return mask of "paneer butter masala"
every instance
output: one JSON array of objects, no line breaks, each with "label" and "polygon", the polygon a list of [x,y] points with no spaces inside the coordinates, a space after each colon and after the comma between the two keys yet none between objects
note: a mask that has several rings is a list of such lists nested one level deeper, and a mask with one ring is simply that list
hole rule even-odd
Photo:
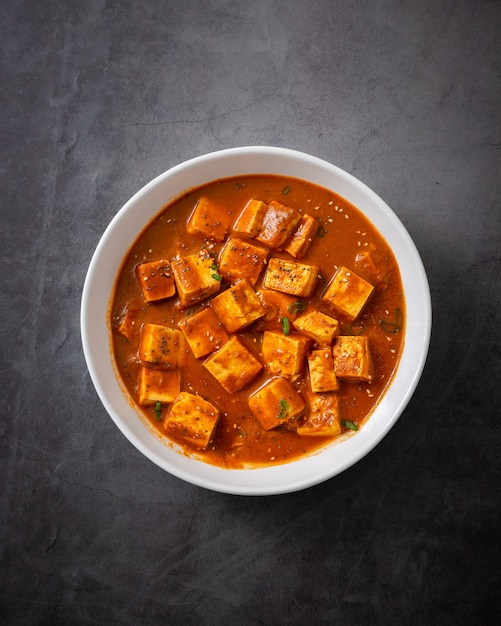
[{"label": "paneer butter masala", "polygon": [[231,468],[257,467],[287,462],[311,453],[349,431],[358,431],[378,403],[394,374],[402,347],[405,305],[397,261],[385,240],[359,210],[331,191],[297,179],[267,175],[254,175],[220,180],[188,192],[164,208],[137,238],[122,265],[111,300],[112,347],[117,369],[132,403],[160,434],[186,452],[215,465]]}]

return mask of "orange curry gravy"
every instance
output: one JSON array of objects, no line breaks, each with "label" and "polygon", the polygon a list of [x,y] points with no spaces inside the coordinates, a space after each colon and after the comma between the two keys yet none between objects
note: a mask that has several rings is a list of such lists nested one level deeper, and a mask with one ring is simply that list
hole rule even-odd
[{"label": "orange curry gravy", "polygon": [[[394,255],[385,240],[359,210],[331,191],[301,180],[274,175],[251,175],[219,180],[190,191],[166,207],[140,234],[127,255],[117,278],[111,302],[112,347],[118,371],[133,404],[160,434],[181,446],[185,451],[209,463],[228,468],[259,467],[290,461],[313,452],[328,443],[330,438],[303,436],[282,426],[265,431],[248,407],[248,397],[271,377],[266,368],[244,389],[230,395],[203,366],[204,358],[196,359],[188,347],[185,364],[181,371],[181,389],[200,395],[220,410],[220,418],[212,441],[205,450],[192,449],[186,441],[174,439],[163,427],[169,406],[163,405],[159,415],[158,406],[140,406],[137,401],[138,385],[140,327],[147,322],[178,328],[178,322],[207,305],[207,300],[187,310],[181,307],[177,296],[155,303],[146,304],[136,279],[135,268],[141,262],[162,259],[172,260],[196,253],[204,245],[216,262],[223,243],[188,234],[185,225],[201,195],[215,201],[229,213],[232,225],[250,199],[257,199],[267,203],[274,200],[314,217],[321,225],[307,255],[301,262],[319,266],[318,285],[310,298],[299,298],[306,306],[304,313],[317,309],[339,320],[339,335],[368,335],[374,370],[372,383],[340,383],[340,409],[344,433],[351,422],[360,427],[373,410],[384,393],[396,369],[403,344],[405,307],[402,283]],[[353,323],[330,311],[319,299],[339,265],[349,268],[375,287],[371,298]],[[262,363],[260,348],[262,337],[257,321],[237,334]],[[118,332],[116,326],[126,310],[135,311],[137,335],[129,339]],[[305,364],[304,375],[292,384],[301,393],[307,395],[308,373]],[[270,256],[293,259],[288,253],[272,250]],[[222,280],[221,291],[231,285]],[[254,289],[259,291],[262,275]]]}]

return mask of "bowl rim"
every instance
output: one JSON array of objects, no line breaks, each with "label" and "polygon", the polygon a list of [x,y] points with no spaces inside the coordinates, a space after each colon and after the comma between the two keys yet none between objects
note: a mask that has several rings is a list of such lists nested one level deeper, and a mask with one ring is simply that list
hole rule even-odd
[{"label": "bowl rim", "polygon": [[[91,258],[83,286],[80,313],[81,338],[84,355],[91,380],[104,407],[122,433],[144,456],[169,473],[189,483],[215,491],[237,495],[277,495],[305,489],[325,481],[346,470],[368,454],[386,435],[400,417],[415,391],[425,366],[431,336],[432,316],[431,297],[425,269],[414,242],[398,217],[376,193],[352,174],[318,157],[292,149],[267,146],[243,146],[210,152],[175,165],[154,178],[135,193],[113,217],[104,231]],[[181,454],[154,435],[125,397],[116,373],[110,348],[111,330],[108,319],[114,280],[126,254],[143,228],[173,200],[187,190],[198,187],[213,180],[248,174],[283,174],[290,172],[306,172],[307,176],[292,176],[314,182],[332,190],[349,201],[373,223],[390,245],[398,262],[404,287],[407,316],[404,343],[400,361],[391,383],[371,416],[360,431],[326,447],[319,453],[280,465],[248,469],[227,469],[211,465]],[[398,394],[394,390],[397,379],[406,388]],[[336,183],[336,188],[316,181],[331,179]],[[195,184],[187,185],[181,181],[190,181],[197,175]],[[101,358],[104,350],[110,359]],[[221,174],[222,165],[229,173]],[[136,210],[146,205],[146,212]],[[413,289],[408,291],[410,277]],[[113,283],[107,294],[111,276]],[[114,381],[109,377],[112,369]]]}]

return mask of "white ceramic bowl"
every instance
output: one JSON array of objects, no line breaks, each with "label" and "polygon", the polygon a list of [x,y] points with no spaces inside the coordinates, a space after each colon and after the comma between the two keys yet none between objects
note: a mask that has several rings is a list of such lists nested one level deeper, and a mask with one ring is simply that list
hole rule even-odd
[{"label": "white ceramic bowl", "polygon": [[[151,181],[124,205],[108,226],[99,243],[91,261],[84,287],[81,308],[81,328],[83,347],[90,375],[103,405],[121,431],[136,448],[157,465],[174,475],[193,484],[224,493],[247,495],[269,495],[296,491],[320,483],[342,472],[366,455],[388,432],[405,409],[419,381],[427,355],[431,331],[431,305],[429,288],[425,272],[415,245],[399,220],[387,205],[363,183],[339,168],[315,157],[288,149],[269,147],[245,147],[224,150],[198,157],[174,167]],[[335,191],[362,211],[377,228],[392,248],[399,265],[405,292],[407,317],[403,351],[397,371],[390,386],[370,418],[359,432],[309,457],[281,465],[264,468],[237,470],[222,469],[183,455],[161,442],[146,426],[124,396],[116,375],[110,350],[109,305],[115,279],[125,255],[139,233],[166,204],[183,191],[220,178],[252,173],[285,175],[307,180]]]}]

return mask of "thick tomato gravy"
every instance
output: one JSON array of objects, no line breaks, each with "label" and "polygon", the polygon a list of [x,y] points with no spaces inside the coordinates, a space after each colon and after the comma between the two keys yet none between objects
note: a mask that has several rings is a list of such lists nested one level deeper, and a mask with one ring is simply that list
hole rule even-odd
[{"label": "thick tomato gravy", "polygon": [[[268,203],[274,200],[314,217],[320,223],[308,253],[302,262],[319,266],[317,287],[309,298],[297,298],[306,312],[317,309],[338,319],[340,335],[368,336],[374,374],[371,382],[341,382],[338,389],[341,433],[360,428],[381,399],[395,372],[403,345],[405,306],[402,283],[394,255],[382,236],[358,209],[333,192],[302,180],[270,175],[252,175],[219,180],[190,191],[165,207],[138,237],[127,254],[116,280],[110,308],[110,322],[112,330],[112,347],[117,369],[132,403],[161,435],[181,446],[187,454],[193,454],[209,463],[228,468],[258,467],[291,461],[313,452],[331,441],[332,437],[302,436],[285,424],[265,431],[248,406],[249,397],[271,377],[260,351],[262,339],[258,320],[236,334],[263,365],[262,371],[244,388],[236,393],[228,393],[203,365],[205,358],[197,358],[186,346],[186,360],[180,369],[181,389],[203,397],[219,410],[220,417],[210,444],[202,450],[190,447],[189,442],[166,431],[165,418],[169,410],[168,404],[142,405],[138,404],[138,378],[141,366],[139,355],[140,329],[146,322],[178,328],[178,323],[207,305],[210,299],[188,308],[181,306],[177,295],[158,302],[146,303],[136,278],[136,267],[141,263],[158,259],[174,260],[196,253],[204,246],[216,263],[225,242],[187,233],[187,221],[202,195],[223,207],[232,225],[252,198]],[[349,320],[327,308],[319,299],[339,266],[345,266],[375,287],[370,299],[355,320]],[[310,396],[308,370],[305,364],[303,373],[291,383],[302,396]],[[116,330],[125,313],[131,317],[135,330],[127,337]],[[293,259],[287,252],[271,250],[270,257]],[[224,278],[221,282],[221,292],[230,287]],[[264,279],[262,275],[254,287],[258,291]]]}]

